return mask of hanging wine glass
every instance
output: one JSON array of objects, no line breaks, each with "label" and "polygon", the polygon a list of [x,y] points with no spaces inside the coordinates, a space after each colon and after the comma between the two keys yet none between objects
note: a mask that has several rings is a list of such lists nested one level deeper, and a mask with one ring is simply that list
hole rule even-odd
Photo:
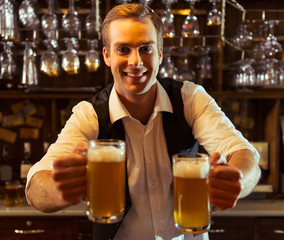
[{"label": "hanging wine glass", "polygon": [[68,36],[73,37],[80,37],[81,23],[74,5],[74,0],[69,0],[69,7],[67,13],[62,16],[62,27]]},{"label": "hanging wine glass", "polygon": [[245,22],[241,24],[231,33],[229,37],[229,41],[236,46],[241,49],[249,49],[252,43],[253,34],[250,30],[249,32],[249,23],[250,22],[246,21]]},{"label": "hanging wine glass", "polygon": [[150,6],[153,1],[154,0],[139,0],[139,3],[146,6]]},{"label": "hanging wine glass", "polygon": [[277,24],[279,24],[279,20],[270,20],[265,22],[265,24],[269,26],[269,33],[265,41],[266,56],[268,57],[272,57],[276,55],[277,53],[282,51],[283,50],[282,46],[278,41],[275,35],[274,34],[274,26]]},{"label": "hanging wine glass", "polygon": [[41,57],[40,62],[40,70],[48,76],[51,77],[57,77],[60,73],[60,66],[59,59],[53,48],[51,41],[48,39],[44,40],[44,42],[45,46],[46,44],[47,50]]},{"label": "hanging wine glass", "polygon": [[25,47],[23,59],[23,63],[22,76],[21,83],[22,87],[33,86],[39,85],[38,84],[38,77],[36,63],[36,53],[34,49],[35,48],[35,44],[31,42],[27,41],[25,42],[24,43]]},{"label": "hanging wine glass", "polygon": [[133,1],[131,0],[116,0],[116,3],[119,4],[125,4],[130,3]]},{"label": "hanging wine glass", "polygon": [[175,80],[180,81],[190,81],[194,82],[196,77],[195,71],[189,67],[188,55],[190,50],[188,47],[184,47],[183,45],[183,41],[181,41],[180,46],[172,49],[172,55],[178,58],[181,62],[180,66],[178,67],[177,76]]},{"label": "hanging wine glass", "polygon": [[13,58],[13,54],[11,49],[13,45],[13,43],[11,42],[3,42],[5,41],[1,42],[3,45],[3,49],[4,51],[0,53],[0,79],[13,79],[13,76],[16,72],[16,66]]},{"label": "hanging wine glass", "polygon": [[167,38],[171,38],[175,37],[176,33],[175,35],[174,17],[174,16],[171,12],[171,5],[176,2],[178,1],[174,0],[162,0],[162,1],[165,5],[166,9],[165,10],[161,15],[161,21],[163,22],[164,30],[164,37]]},{"label": "hanging wine glass", "polygon": [[17,22],[17,18],[14,11],[14,5],[8,0],[4,0],[0,2],[1,9],[0,16],[0,23],[1,21],[0,30],[2,38],[6,41],[13,41],[19,39],[19,34]]},{"label": "hanging wine glass", "polygon": [[98,40],[96,39],[92,40],[88,40],[88,44],[90,49],[86,55],[85,58],[85,65],[88,71],[91,72],[96,72],[100,66],[100,52],[97,50],[98,46]]},{"label": "hanging wine glass", "polygon": [[39,27],[40,23],[40,21],[36,13],[35,7],[34,6],[31,1],[32,0],[24,0],[21,4],[19,8],[19,18],[22,24],[27,28],[34,29]]},{"label": "hanging wine glass", "polygon": [[194,13],[195,3],[199,0],[187,0],[188,3],[189,1],[190,7],[190,12],[185,19],[182,26],[182,32],[181,30],[182,37],[186,37],[185,38],[192,36],[199,35],[200,33],[198,20]]},{"label": "hanging wine glass", "polygon": [[95,0],[91,0],[91,10],[90,14],[86,17],[85,24],[86,31],[89,37],[93,38],[97,38],[99,39],[101,38],[100,34],[101,30],[101,22],[99,6],[99,0],[98,2],[97,0],[95,5]]},{"label": "hanging wine glass", "polygon": [[63,54],[62,57],[62,67],[65,72],[66,72],[70,75],[74,75],[79,73],[80,66],[80,62],[78,54],[73,42],[73,39],[67,38],[65,38],[64,41],[66,45],[67,49]]},{"label": "hanging wine glass", "polygon": [[211,85],[208,83],[210,83],[213,77],[212,62],[212,60],[208,53],[204,55],[200,55],[196,65],[197,71],[197,83],[203,86]]},{"label": "hanging wine glass", "polygon": [[188,58],[186,57],[184,57],[183,60],[181,67],[179,67],[178,72],[178,76],[176,80],[179,81],[188,81],[195,82],[196,76],[195,72],[194,70],[189,68],[188,63]]},{"label": "hanging wine glass", "polygon": [[164,58],[164,59],[160,67],[159,74],[160,77],[165,78],[172,78],[176,80],[178,75],[178,71],[173,62],[172,63],[171,55],[171,51],[173,47],[165,47],[163,52]]},{"label": "hanging wine glass", "polygon": [[217,2],[218,4],[219,0],[211,0],[212,4],[212,9],[208,12],[207,17],[207,26],[217,26],[221,25],[222,21],[222,15],[221,11],[219,11],[217,7]]},{"label": "hanging wine glass", "polygon": [[57,42],[58,36],[58,21],[57,16],[53,11],[53,6],[54,2],[53,0],[49,0],[48,3],[48,12],[43,15],[41,20],[41,24],[43,31],[43,32],[47,38],[51,40],[51,43],[53,43],[53,45],[56,49],[58,46]]}]

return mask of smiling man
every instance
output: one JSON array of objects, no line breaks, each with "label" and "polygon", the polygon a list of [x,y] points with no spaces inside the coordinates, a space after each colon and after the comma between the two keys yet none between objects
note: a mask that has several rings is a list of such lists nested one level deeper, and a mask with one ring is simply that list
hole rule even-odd
[{"label": "smiling man", "polygon": [[166,240],[197,239],[195,240],[208,239],[207,233],[196,236],[182,234],[175,229],[173,213],[173,199],[171,161],[171,155],[183,151],[196,152],[201,144],[210,156],[211,165],[217,164],[221,154],[226,157],[227,164],[215,166],[210,178],[210,202],[221,210],[234,207],[238,199],[249,194],[258,181],[260,173],[258,165],[259,155],[253,147],[232,124],[215,102],[202,87],[188,81],[182,83],[169,79],[157,79],[158,70],[162,61],[163,43],[163,25],[158,15],[150,8],[137,4],[123,4],[115,7],[107,14],[102,27],[103,45],[103,54],[106,65],[111,68],[114,84],[108,86],[90,100],[81,102],[73,108],[73,113],[58,137],[57,141],[50,147],[46,155],[29,170],[26,192],[29,203],[44,212],[53,212],[78,203],[86,192],[86,157],[79,153],[86,151],[88,140],[103,138],[120,138],[126,141],[127,171],[126,213],[120,225],[94,224],[94,239],[137,240],[160,239]]}]

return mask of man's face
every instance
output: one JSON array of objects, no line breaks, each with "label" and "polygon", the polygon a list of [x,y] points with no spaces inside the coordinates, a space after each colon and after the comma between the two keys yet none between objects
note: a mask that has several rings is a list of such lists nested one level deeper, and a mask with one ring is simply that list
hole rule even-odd
[{"label": "man's face", "polygon": [[157,40],[157,33],[150,19],[146,18],[140,21],[128,18],[130,19],[119,19],[112,22],[109,28],[109,47],[108,52],[104,47],[103,52],[105,62],[111,69],[118,94],[122,95],[127,98],[131,95],[132,96],[147,93],[151,86],[156,83],[156,77],[158,73],[159,67],[162,61],[162,48],[158,49]]}]

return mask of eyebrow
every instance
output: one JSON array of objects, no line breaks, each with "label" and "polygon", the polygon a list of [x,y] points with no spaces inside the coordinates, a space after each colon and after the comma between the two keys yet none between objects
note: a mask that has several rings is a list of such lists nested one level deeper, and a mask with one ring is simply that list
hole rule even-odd
[{"label": "eyebrow", "polygon": [[[114,44],[114,47],[120,46],[121,47],[127,47],[131,45],[131,44],[126,43],[122,42],[118,42]],[[157,44],[153,41],[149,41],[147,42],[143,42],[139,44],[139,46],[148,45],[153,45]]]}]

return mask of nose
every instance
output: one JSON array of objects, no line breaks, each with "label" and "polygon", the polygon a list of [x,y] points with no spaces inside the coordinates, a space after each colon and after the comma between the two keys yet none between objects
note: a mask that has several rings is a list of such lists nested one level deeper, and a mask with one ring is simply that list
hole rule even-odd
[{"label": "nose", "polygon": [[138,50],[133,50],[129,56],[128,60],[128,64],[131,66],[136,67],[142,66],[143,64],[143,63],[142,59]]}]

